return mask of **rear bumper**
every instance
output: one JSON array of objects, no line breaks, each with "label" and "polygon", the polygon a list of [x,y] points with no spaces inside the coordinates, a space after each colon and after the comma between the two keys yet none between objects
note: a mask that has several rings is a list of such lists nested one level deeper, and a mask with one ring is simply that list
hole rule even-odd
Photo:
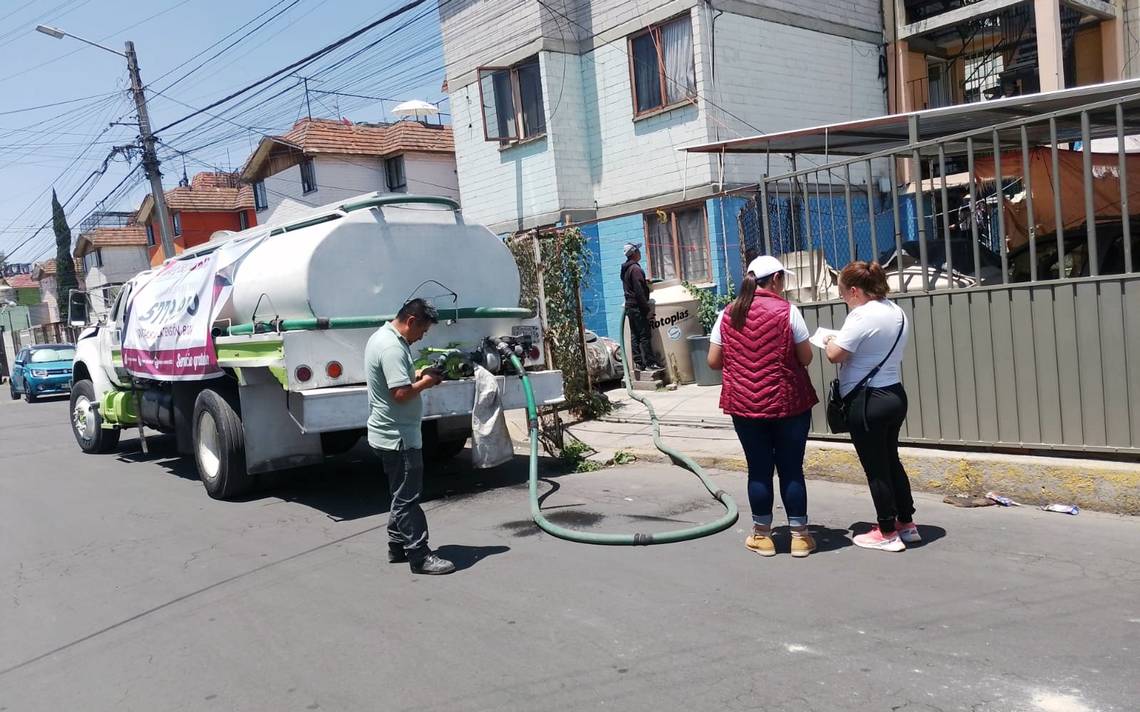
[{"label": "rear bumper", "polygon": [[[290,413],[303,432],[314,433],[366,428],[369,411],[367,387],[362,385],[316,389],[300,392],[292,391],[288,392],[288,405]],[[475,384],[473,378],[457,381],[446,381],[423,393],[424,420],[466,415],[470,414],[474,400]],[[539,407],[559,404],[564,401],[562,375],[560,371],[542,371],[528,374]],[[526,402],[520,378],[515,376],[496,376],[504,410],[525,408]]]}]

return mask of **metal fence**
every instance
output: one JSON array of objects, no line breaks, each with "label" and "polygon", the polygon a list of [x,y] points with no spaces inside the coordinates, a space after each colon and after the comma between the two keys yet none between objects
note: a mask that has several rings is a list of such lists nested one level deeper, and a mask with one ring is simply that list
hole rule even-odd
[{"label": "metal fence", "polygon": [[[1140,132],[1140,93],[986,126],[803,168],[766,178],[739,216],[743,248],[770,254],[810,256],[811,302],[802,306],[809,326],[839,327],[847,308],[834,298],[835,271],[853,258],[884,260],[895,300],[911,316],[912,334],[903,369],[911,409],[902,438],[916,443],[1140,454],[1140,246],[1133,243],[1132,209],[1140,210],[1140,155],[1126,154],[1126,136]],[[816,361],[810,371],[819,393],[834,375],[834,366]],[[813,435],[828,437],[820,408],[813,418]],[[1111,154],[1093,151],[1096,139],[1108,139]]]}]

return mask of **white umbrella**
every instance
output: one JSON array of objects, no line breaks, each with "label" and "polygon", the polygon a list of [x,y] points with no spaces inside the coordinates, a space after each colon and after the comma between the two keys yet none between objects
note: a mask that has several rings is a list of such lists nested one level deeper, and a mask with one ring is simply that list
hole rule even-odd
[{"label": "white umbrella", "polygon": [[440,113],[438,107],[425,101],[419,100],[411,100],[399,104],[392,110],[392,114],[398,116],[408,116],[432,115]]}]

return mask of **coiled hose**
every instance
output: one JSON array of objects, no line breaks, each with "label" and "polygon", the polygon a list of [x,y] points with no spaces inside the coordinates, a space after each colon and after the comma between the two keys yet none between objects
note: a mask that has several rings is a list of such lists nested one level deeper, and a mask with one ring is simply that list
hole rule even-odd
[{"label": "coiled hose", "polygon": [[674,464],[693,473],[713,498],[725,508],[725,514],[711,522],[678,530],[658,533],[596,533],[573,530],[550,522],[542,513],[538,496],[539,422],[533,390],[527,374],[517,356],[511,355],[511,363],[520,376],[527,404],[530,453],[529,466],[529,493],[532,518],[539,527],[553,536],[575,542],[604,545],[646,545],[670,543],[694,539],[719,532],[733,525],[738,520],[738,510],[734,501],[725,491],[715,488],[702,469],[692,458],[666,445],[661,438],[659,421],[653,408],[647,399],[633,390],[630,375],[632,362],[629,358],[625,334],[626,319],[623,313],[621,325],[621,341],[624,369],[623,381],[629,396],[643,405],[649,413],[655,448],[669,457]]}]

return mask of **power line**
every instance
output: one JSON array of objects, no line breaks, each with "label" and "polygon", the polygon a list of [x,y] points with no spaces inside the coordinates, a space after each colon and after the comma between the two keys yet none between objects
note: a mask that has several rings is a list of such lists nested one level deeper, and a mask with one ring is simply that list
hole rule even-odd
[{"label": "power line", "polygon": [[202,109],[181,118],[159,129],[154,133],[160,133],[220,105],[280,76],[309,63],[331,52],[372,29],[423,4],[427,0],[413,0],[400,8],[389,13],[379,19],[283,68],[278,70],[231,94],[208,105]]},{"label": "power line", "polygon": [[106,93],[93,95],[66,100],[24,108],[0,111],[0,115],[7,115],[32,111],[74,103],[91,99],[106,98],[119,93],[117,92]]}]

